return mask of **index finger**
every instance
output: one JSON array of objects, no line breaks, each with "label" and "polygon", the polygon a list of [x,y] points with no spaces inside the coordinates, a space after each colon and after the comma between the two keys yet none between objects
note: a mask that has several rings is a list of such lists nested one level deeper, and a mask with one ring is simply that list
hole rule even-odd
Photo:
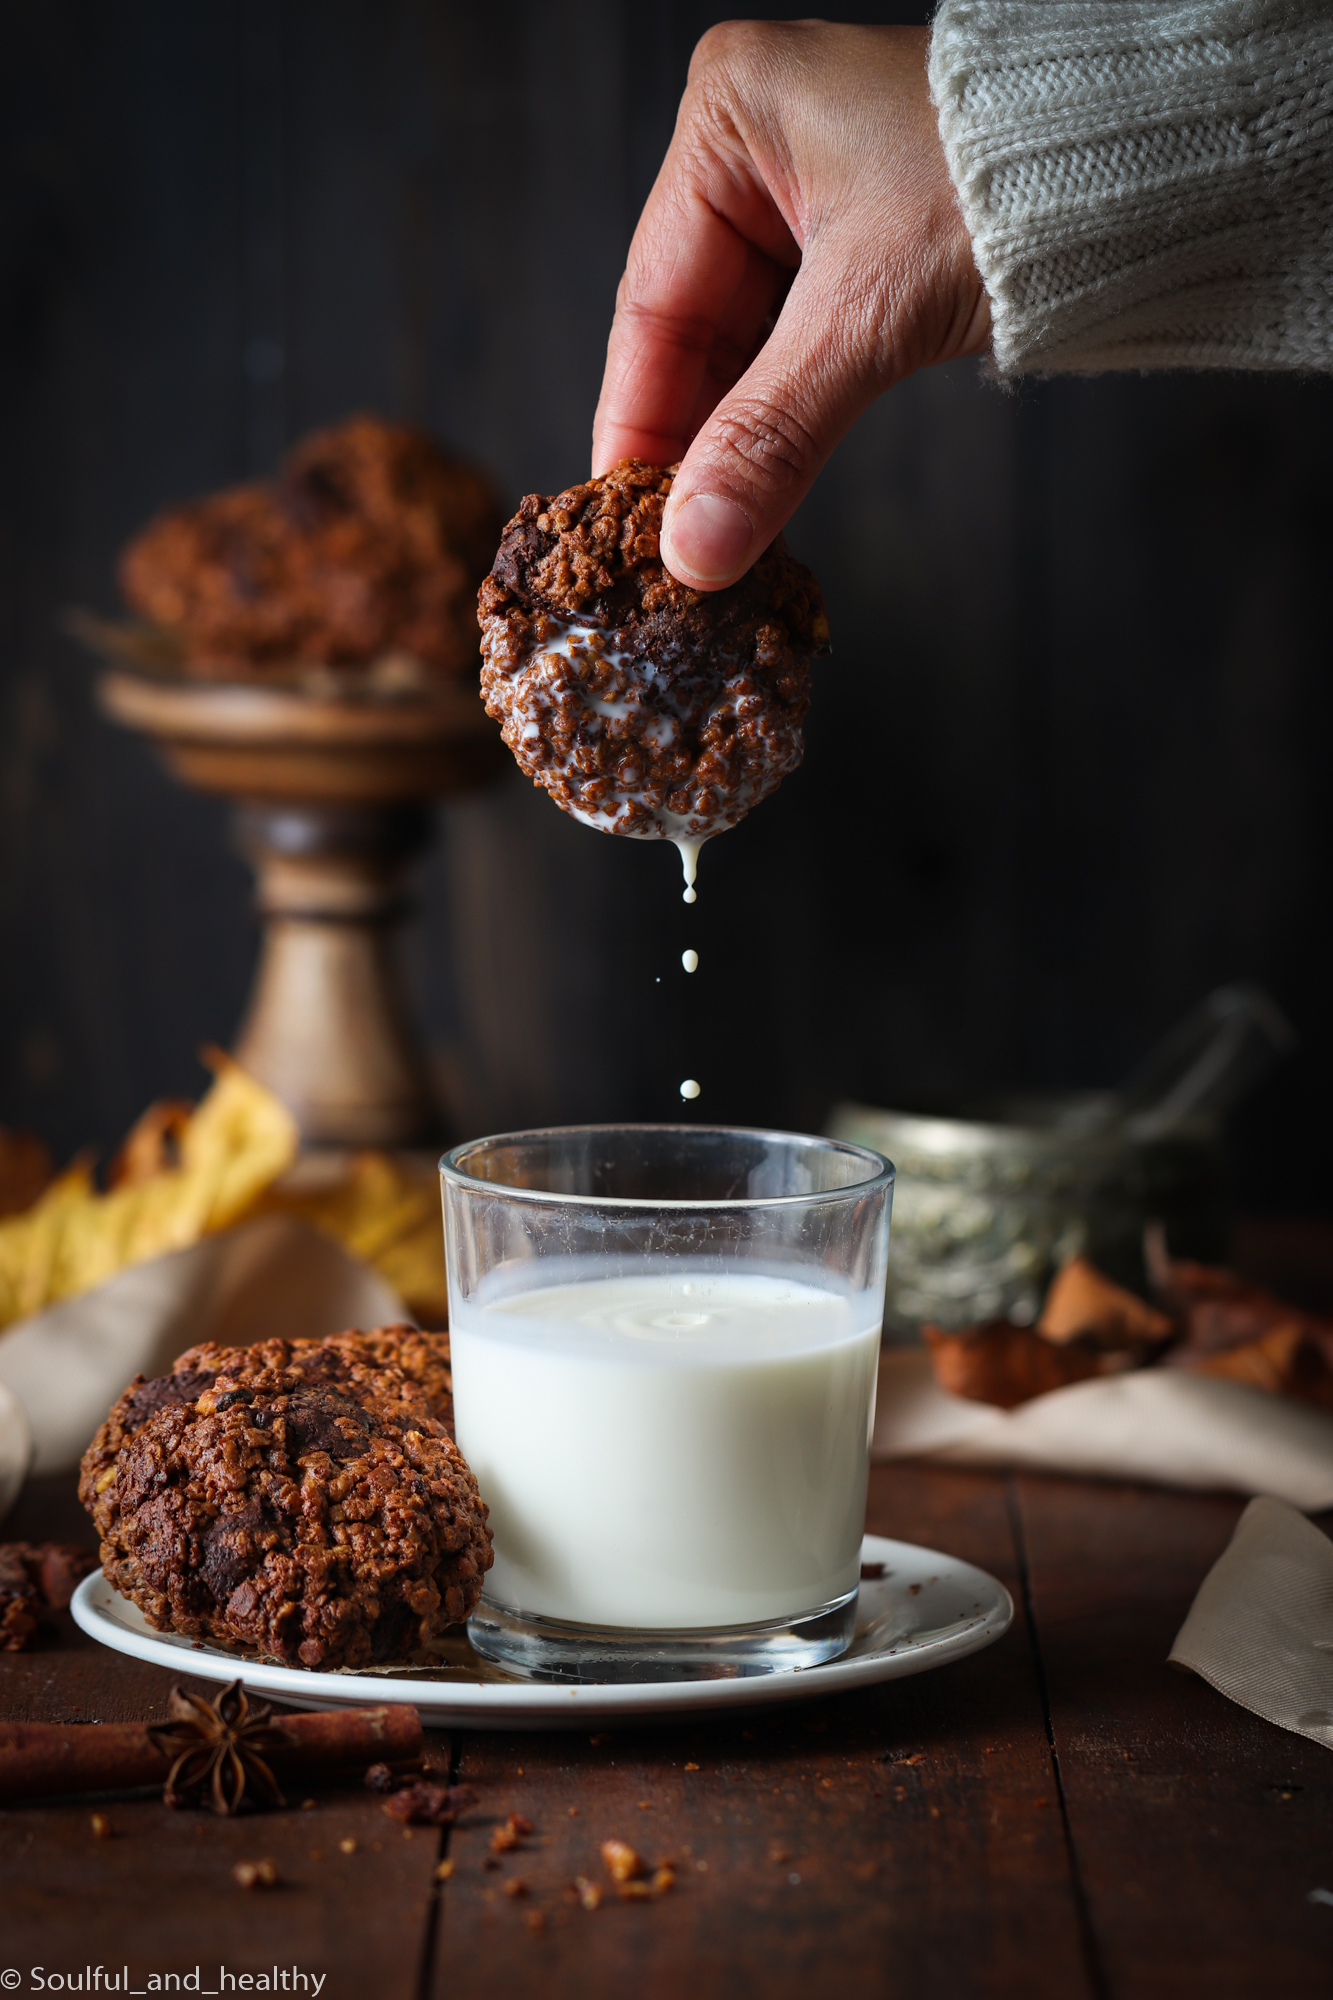
[{"label": "index finger", "polygon": [[606,368],[594,426],[593,475],[632,455],[661,466],[678,460],[709,413],[753,359],[800,254],[787,226],[763,186],[708,188],[680,159],[674,142],[633,239],[609,339]]}]

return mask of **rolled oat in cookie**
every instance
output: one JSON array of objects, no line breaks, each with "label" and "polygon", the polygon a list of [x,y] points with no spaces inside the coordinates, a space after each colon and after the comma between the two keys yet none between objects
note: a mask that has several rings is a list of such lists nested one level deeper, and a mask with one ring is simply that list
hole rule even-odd
[{"label": "rolled oat in cookie", "polygon": [[521,768],[571,816],[601,831],[676,841],[688,867],[702,840],[735,824],[801,763],[811,657],[828,651],[828,625],[815,577],[776,540],[741,581],[717,593],[693,590],[672,577],[659,556],[659,530],[674,471],[627,459],[610,472],[548,499],[530,494],[506,528],[491,574],[480,587],[483,698]]},{"label": "rolled oat in cookie", "polygon": [[314,1669],[352,1668],[419,1659],[474,1607],[492,1559],[487,1513],[470,1471],[441,1424],[428,1413],[423,1392],[388,1398],[291,1368],[234,1369],[228,1364],[193,1402],[166,1400],[120,1447],[111,1471],[116,1503],[106,1510],[101,1554],[105,1576],[157,1627]]}]

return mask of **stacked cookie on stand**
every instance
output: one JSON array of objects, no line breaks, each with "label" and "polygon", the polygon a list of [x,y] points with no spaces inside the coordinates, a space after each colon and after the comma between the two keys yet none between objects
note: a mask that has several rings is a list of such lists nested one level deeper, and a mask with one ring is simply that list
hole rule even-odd
[{"label": "stacked cookie on stand", "polygon": [[430,801],[483,785],[504,763],[503,746],[478,697],[475,591],[493,553],[500,525],[489,483],[418,433],[363,417],[307,440],[270,484],[238,488],[160,516],[126,552],[120,576],[128,601],[145,623],[129,628],[84,625],[114,661],[98,685],[106,714],[150,737],[182,782],[236,801],[239,843],[256,868],[264,948],[235,1052],[243,1064],[289,1105],[311,1147],[411,1146],[436,1140],[441,1120],[397,964],[397,934],[409,906],[409,871],[431,839]]}]

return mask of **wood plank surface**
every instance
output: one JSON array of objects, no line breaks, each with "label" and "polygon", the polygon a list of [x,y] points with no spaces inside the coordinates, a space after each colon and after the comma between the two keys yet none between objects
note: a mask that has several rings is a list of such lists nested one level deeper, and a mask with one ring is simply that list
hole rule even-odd
[{"label": "wood plank surface", "polygon": [[[1017,1601],[1014,1630],[990,1651],[934,1674],[725,1723],[597,1732],[465,1732],[432,1739],[432,1764],[473,1786],[478,1801],[449,1835],[398,1827],[374,1795],[354,1787],[316,1790],[312,1807],[227,1822],[142,1799],[0,1810],[0,1969],[63,1971],[128,1968],[132,1991],[199,1969],[201,1993],[218,1992],[216,1973],[322,1981],[332,2000],[469,2000],[517,1985],[555,1996],[805,1996],[834,1981],[847,1996],[992,1995],[1034,2000],[1156,2000],[1204,1992],[1213,2000],[1326,1995],[1333,1956],[1333,1910],[1310,1891],[1333,1888],[1333,1769],[1323,1748],[1269,1727],[1164,1661],[1195,1588],[1230,1534],[1240,1502],[1147,1489],[899,1465],[874,1469],[867,1525],[874,1531],[947,1549],[998,1574]],[[97,1648],[63,1618],[56,1638],[31,1655],[0,1655],[0,1713],[17,1720],[161,1716],[172,1676]],[[6,1538],[86,1535],[66,1481],[34,1481],[5,1525]],[[620,1901],[598,1852],[608,1837],[629,1841],[650,1864],[673,1863],[675,1885],[661,1897]],[[280,1887],[246,1893],[231,1878],[236,1861],[269,1857],[278,1865]],[[491,1834],[515,1811],[533,1824],[517,1850],[494,1855]],[[572,1887],[580,1874],[604,1889],[600,1908],[584,1909]],[[93,1810],[109,1818],[112,1838],[94,1836]]]},{"label": "wood plank surface", "polygon": [[[453,1832],[434,1989],[439,2000],[462,2000],[539,1983],[544,1993],[727,1996],[810,1994],[833,1982],[845,1993],[917,1995],[928,1982],[954,1994],[1016,1994],[1072,2000],[1091,1991],[1081,1962],[1077,1920],[1037,1684],[1020,1608],[1015,1629],[991,1651],[942,1671],[777,1714],[670,1730],[461,1737],[460,1776],[478,1790],[481,1806]],[[1002,1483],[991,1475],[880,1467],[872,1474],[871,1530],[948,1548],[1017,1585]],[[673,1862],[677,1886],[660,1900],[621,1902],[607,1883],[598,1848],[608,1837],[629,1841],[648,1863]],[[534,1837],[496,1868],[489,1833],[512,1810],[533,1821]],[[608,1888],[600,1909],[588,1912],[566,1894],[580,1873]]]},{"label": "wood plank surface", "polygon": [[[206,1810],[167,1811],[156,1797],[9,1807],[0,1812],[0,1969],[19,1969],[27,1979],[34,1967],[75,1975],[100,1964],[114,1977],[128,1971],[130,1990],[152,1991],[150,1979],[199,1973],[199,1992],[219,1991],[218,1970],[267,1978],[299,1970],[335,2000],[414,2000],[429,1944],[440,1836],[431,1828],[406,1829],[383,1814],[381,1801],[358,1786],[314,1789],[310,1807],[294,1797],[289,1811],[222,1821]],[[113,1653],[80,1633],[67,1613],[60,1616],[56,1639],[29,1654],[0,1654],[0,1714],[11,1720],[85,1721],[165,1718],[170,1689],[181,1676]],[[3,1528],[4,1538],[94,1540],[67,1479],[32,1480]],[[273,1859],[280,1881],[272,1890],[243,1890],[231,1876],[238,1861]],[[449,1740],[428,1738],[432,1766],[448,1770]],[[313,1984],[249,1988],[254,1991],[314,1992]],[[110,1821],[111,1838],[94,1834],[93,1812]],[[217,1687],[183,1677],[185,1685],[213,1695]]]},{"label": "wood plank surface", "polygon": [[[418,1990],[439,1842],[433,1829],[403,1829],[382,1816],[364,1792],[320,1793],[314,1808],[225,1821],[201,1811],[168,1815],[157,1799],[100,1806],[114,1837],[96,1838],[89,1806],[17,1807],[0,1815],[0,1879],[3,1883],[4,1923],[0,1955],[6,1967],[81,1973],[85,1966],[128,1967],[130,1990],[151,1991],[151,1977],[200,1971],[199,1992],[219,1991],[218,1969],[268,1976],[273,1967],[325,1977],[322,1993],[337,2000],[411,2000]],[[273,1889],[246,1891],[231,1876],[235,1863],[266,1858],[276,1862],[280,1881]]]},{"label": "wood plank surface", "polygon": [[1333,1907],[1309,1899],[1314,1890],[1333,1891],[1333,1762],[1326,1748],[1272,1726],[1227,1700],[1198,1678],[1166,1666],[1168,1651],[1201,1581],[1230,1538],[1242,1501],[1052,1478],[1024,1477],[1016,1482],[1021,1539],[1079,1885],[1109,2000],[1162,2000],[1196,1992],[1217,2000],[1251,2000],[1269,1992],[1289,2000],[1324,2000],[1333,1988]]}]

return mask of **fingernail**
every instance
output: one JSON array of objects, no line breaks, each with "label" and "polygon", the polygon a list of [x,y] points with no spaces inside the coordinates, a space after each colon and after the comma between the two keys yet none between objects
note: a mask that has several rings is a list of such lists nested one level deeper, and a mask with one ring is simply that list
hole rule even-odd
[{"label": "fingernail", "polygon": [[728,581],[742,568],[754,540],[754,531],[748,516],[733,501],[718,495],[698,491],[688,496],[673,514],[667,533],[665,555],[670,566],[708,583]]}]

